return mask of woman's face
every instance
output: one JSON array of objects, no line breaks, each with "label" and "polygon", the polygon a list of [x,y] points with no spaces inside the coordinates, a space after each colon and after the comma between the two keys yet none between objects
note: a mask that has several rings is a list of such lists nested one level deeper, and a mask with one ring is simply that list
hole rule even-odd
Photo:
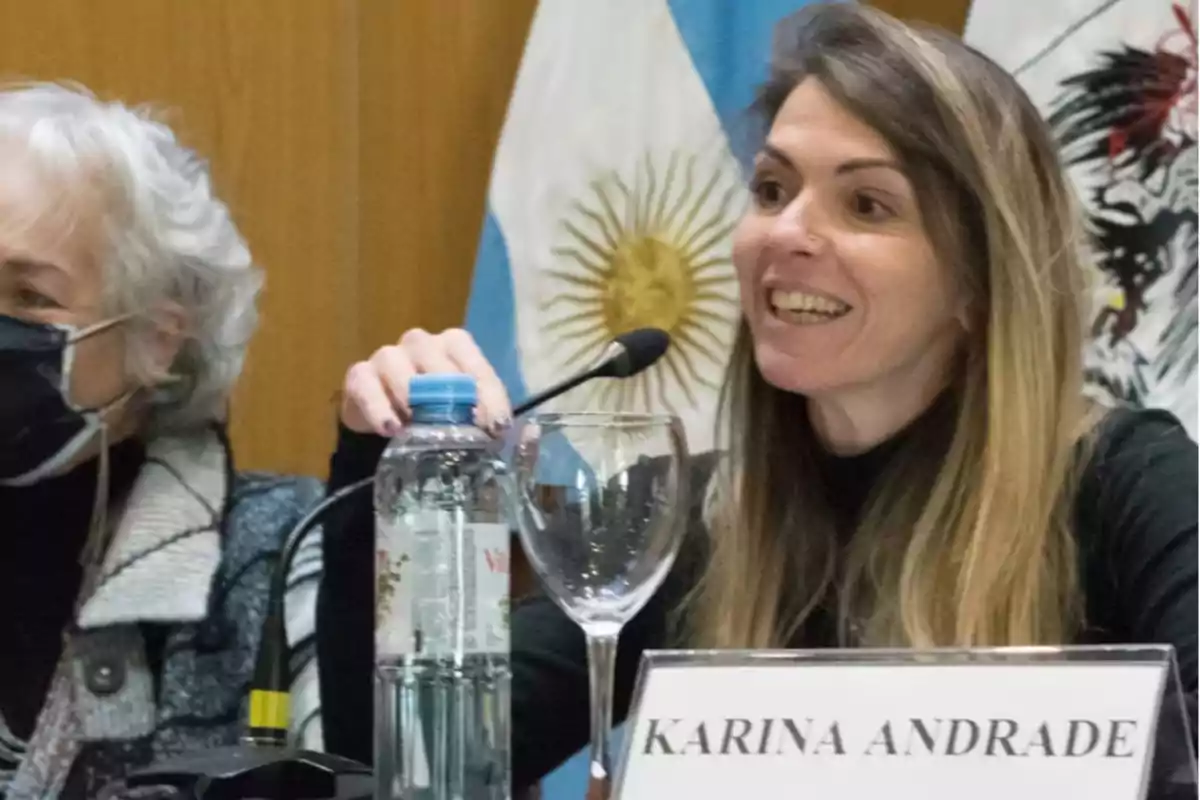
[{"label": "woman's face", "polygon": [[925,402],[944,386],[948,366],[962,333],[962,302],[951,267],[940,261],[925,230],[914,191],[890,146],[879,134],[838,105],[816,80],[809,78],[793,90],[778,113],[756,162],[752,187],[753,203],[735,233],[733,258],[739,277],[743,309],[753,336],[757,365],[771,385],[821,401],[863,405],[904,404],[907,397],[921,396]]},{"label": "woman's face", "polygon": [[[31,322],[65,324],[81,330],[109,319],[104,308],[104,273],[99,256],[103,240],[100,216],[92,211],[88,193],[58,191],[35,169],[17,147],[0,145],[0,313]],[[130,390],[125,368],[126,328],[119,324],[80,340],[75,346],[70,375],[70,399],[80,408],[102,408],[121,398]]]}]

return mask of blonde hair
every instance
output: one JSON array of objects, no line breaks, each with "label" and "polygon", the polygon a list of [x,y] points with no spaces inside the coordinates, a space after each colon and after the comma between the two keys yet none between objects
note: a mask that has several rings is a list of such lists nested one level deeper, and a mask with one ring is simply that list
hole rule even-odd
[{"label": "blonde hair", "polygon": [[810,77],[891,143],[913,184],[929,235],[944,263],[960,265],[971,311],[942,418],[923,419],[921,435],[905,437],[850,531],[841,530],[820,488],[819,445],[808,422],[805,399],[769,386],[758,372],[746,322],[737,336],[722,403],[730,452],[715,477],[707,567],[681,611],[694,645],[755,648],[785,646],[836,588],[838,638],[842,644],[910,647],[1012,645],[1064,642],[1082,623],[1071,521],[1081,442],[1093,421],[1082,392],[1085,240],[1078,208],[1062,170],[1051,135],[1027,96],[1004,70],[947,33],[915,29],[865,5],[840,3],[806,7],[779,27],[770,76],[757,106],[769,123],[796,85]]}]

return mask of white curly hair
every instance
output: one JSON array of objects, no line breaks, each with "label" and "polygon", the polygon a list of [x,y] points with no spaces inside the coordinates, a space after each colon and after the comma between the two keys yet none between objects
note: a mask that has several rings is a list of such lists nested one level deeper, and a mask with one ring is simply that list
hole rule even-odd
[{"label": "white curly hair", "polygon": [[224,418],[231,391],[242,368],[248,343],[257,323],[257,299],[263,279],[225,203],[214,195],[207,162],[179,142],[173,131],[149,110],[101,100],[84,88],[69,84],[32,83],[0,88],[0,137],[20,142],[37,166],[69,182],[83,182],[98,189],[108,252],[99,253],[104,270],[106,313],[131,316],[127,369],[143,384],[161,372],[149,346],[153,310],[167,300],[179,304],[187,315],[184,340],[170,371],[172,379],[151,391],[149,428],[158,432],[182,431]]}]

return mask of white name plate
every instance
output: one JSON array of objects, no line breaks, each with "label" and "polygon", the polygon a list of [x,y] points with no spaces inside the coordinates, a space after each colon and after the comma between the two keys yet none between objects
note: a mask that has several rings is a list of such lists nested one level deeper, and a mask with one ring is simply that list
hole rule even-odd
[{"label": "white name plate", "polygon": [[927,655],[921,660],[799,660],[788,654],[650,654],[644,662],[625,740],[625,756],[614,795],[622,800],[806,797],[1006,800],[1075,797],[1091,800],[1138,800],[1145,792],[1158,712],[1171,661],[1017,661],[964,662],[961,651],[954,660]]}]

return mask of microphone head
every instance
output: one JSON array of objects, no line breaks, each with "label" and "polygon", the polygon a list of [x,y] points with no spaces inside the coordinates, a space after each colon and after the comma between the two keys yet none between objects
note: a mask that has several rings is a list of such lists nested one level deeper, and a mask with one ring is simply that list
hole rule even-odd
[{"label": "microphone head", "polygon": [[651,366],[661,358],[670,346],[670,337],[665,331],[655,328],[642,328],[617,336],[606,353],[607,357],[598,376],[618,378],[626,378],[638,374]]}]

